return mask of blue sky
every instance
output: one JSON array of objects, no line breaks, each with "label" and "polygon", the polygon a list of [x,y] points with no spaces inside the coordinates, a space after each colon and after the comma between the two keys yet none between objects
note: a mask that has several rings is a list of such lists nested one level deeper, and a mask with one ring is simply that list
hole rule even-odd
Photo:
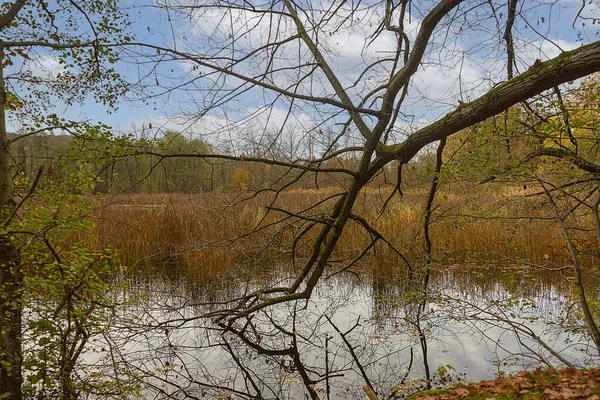
[{"label": "blue sky", "polygon": [[[119,104],[118,109],[111,112],[89,98],[82,104],[67,107],[59,103],[55,104],[57,113],[71,119],[88,119],[109,124],[119,132],[127,133],[152,123],[157,133],[160,126],[202,135],[220,145],[246,131],[264,132],[289,122],[293,131],[333,129],[341,119],[330,115],[332,110],[324,106],[308,107],[300,102],[290,107],[289,101],[275,98],[270,94],[254,88],[241,94],[233,102],[194,116],[210,98],[202,97],[215,82],[207,70],[199,71],[208,78],[197,79],[193,90],[175,90],[146,101],[133,94]],[[403,111],[407,115],[399,122],[398,131],[409,132],[441,116],[461,101],[472,100],[495,84],[505,79],[505,55],[501,36],[506,16],[505,1],[499,2],[494,16],[490,5],[481,5],[470,10],[463,19],[458,18],[437,33],[426,57],[427,62],[415,75]],[[212,55],[231,54],[239,55],[263,43],[265,35],[274,29],[267,21],[253,19],[237,11],[227,15],[213,9],[190,16],[155,9],[145,0],[129,0],[124,3],[131,17],[131,30],[137,41],[169,47],[175,46],[185,51]],[[532,6],[542,2],[520,1],[519,12],[529,20],[518,17],[514,28],[518,70],[525,71],[537,57],[543,60],[556,56],[561,49],[568,50],[597,39],[598,28],[590,21],[573,19],[582,4],[578,1],[563,0],[551,5]],[[390,33],[384,33],[364,47],[374,27],[381,21],[382,7],[365,7],[356,12],[352,23],[343,24],[344,8],[324,28],[332,30],[323,36],[320,43],[330,64],[346,87],[350,87],[365,65],[385,57],[395,45],[395,37]],[[150,73],[145,81],[148,93],[159,93],[197,74],[189,62],[171,62],[159,65],[154,71],[152,63],[135,64],[140,60],[130,60],[117,64],[117,68],[130,80],[135,81],[140,73]],[[411,22],[406,27],[409,37],[414,39],[422,17],[435,2],[425,2],[413,7]],[[373,72],[357,86],[348,90],[354,98],[385,81],[381,73]],[[329,84],[316,79],[299,89],[325,96],[333,96]],[[287,57],[298,52],[300,59],[307,54],[296,43],[278,53]],[[261,61],[254,60],[255,65],[243,62],[236,68],[239,73],[252,73]],[[229,34],[247,30],[234,49],[228,46]],[[43,61],[39,73],[51,73],[56,66],[50,58]],[[319,6],[325,9],[329,2],[314,2],[313,15],[307,14],[306,18],[319,17]],[[280,74],[272,77],[281,85],[287,84],[288,75]],[[594,4],[583,10],[583,15],[593,16],[597,10]],[[223,83],[225,88],[233,88],[239,81],[229,80]],[[465,2],[464,10],[477,2]],[[237,126],[229,130],[228,125],[235,121]],[[286,60],[280,60],[281,66],[285,66]]]}]

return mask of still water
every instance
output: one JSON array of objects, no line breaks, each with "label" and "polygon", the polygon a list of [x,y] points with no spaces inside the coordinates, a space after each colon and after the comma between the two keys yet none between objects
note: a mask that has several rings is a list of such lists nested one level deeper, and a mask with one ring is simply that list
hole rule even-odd
[{"label": "still water", "polygon": [[[366,398],[362,386],[370,385],[380,398],[400,398],[427,387],[427,376],[433,387],[457,380],[478,381],[536,366],[579,367],[598,363],[598,357],[583,329],[570,278],[567,274],[542,275],[529,271],[496,268],[440,266],[433,271],[425,294],[420,280],[407,283],[404,272],[362,273],[335,276],[320,283],[310,300],[284,303],[266,309],[250,318],[240,318],[226,330],[215,324],[217,317],[208,314],[228,306],[228,301],[256,288],[280,286],[289,281],[285,269],[268,274],[232,275],[197,282],[173,266],[164,266],[148,274],[128,273],[128,289],[114,295],[130,301],[103,340],[86,359],[90,370],[103,371],[102,363],[118,360],[122,375],[137,385],[145,398],[206,398],[325,399]],[[591,286],[590,298],[598,298],[597,286]]]}]

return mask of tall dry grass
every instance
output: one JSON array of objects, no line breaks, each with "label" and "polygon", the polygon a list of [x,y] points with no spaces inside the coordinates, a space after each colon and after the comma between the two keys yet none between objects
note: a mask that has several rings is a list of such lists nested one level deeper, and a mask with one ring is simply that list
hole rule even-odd
[{"label": "tall dry grass", "polygon": [[154,265],[175,264],[189,266],[189,272],[199,279],[208,279],[228,272],[233,275],[252,274],[255,268],[268,269],[287,262],[288,246],[297,230],[297,224],[292,220],[281,219],[281,213],[271,212],[268,216],[264,206],[287,207],[291,204],[297,210],[309,206],[313,200],[326,198],[328,193],[284,193],[274,202],[272,196],[266,195],[254,197],[234,194],[196,195],[177,194],[121,196],[97,199],[96,243],[99,248],[111,247],[120,251],[122,264],[150,271]]},{"label": "tall dry grass", "polygon": [[[327,212],[335,200],[331,191],[292,191],[279,194],[276,199],[271,193],[254,196],[247,194],[182,194],[122,196],[98,199],[96,239],[98,247],[113,247],[120,251],[124,265],[148,268],[158,264],[175,263],[189,267],[189,272],[204,280],[229,271],[232,276],[251,275],[258,269],[263,271],[290,263],[290,247],[295,238],[306,226],[302,221],[275,210],[284,209],[297,213],[321,201],[319,206],[308,210],[302,214],[315,220]],[[551,219],[542,219],[543,212],[517,202],[500,205],[505,196],[487,194],[477,197],[469,197],[452,194],[441,194],[441,203],[436,205],[431,232],[435,258],[445,264],[472,262],[492,262],[511,265],[526,262],[547,266],[560,266],[569,264],[568,253],[559,230]],[[401,199],[396,195],[381,216],[380,211],[389,193],[366,191],[358,198],[354,213],[362,216],[413,263],[422,261],[424,244],[423,231],[424,193],[408,193]],[[332,263],[334,267],[355,258],[372,239],[361,225],[351,221],[343,234]],[[356,264],[367,267],[403,264],[399,256],[384,243],[379,242],[368,256]],[[296,243],[297,257],[301,258],[307,255],[318,229],[313,228]],[[589,254],[584,256],[586,265],[597,266],[596,249],[584,237],[580,242],[582,251],[588,246]]]}]

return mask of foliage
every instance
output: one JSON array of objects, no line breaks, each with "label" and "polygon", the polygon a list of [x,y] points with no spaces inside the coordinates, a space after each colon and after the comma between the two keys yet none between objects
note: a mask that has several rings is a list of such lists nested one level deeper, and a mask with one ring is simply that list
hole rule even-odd
[{"label": "foliage", "polygon": [[[476,218],[503,217],[503,211],[510,207],[515,210],[509,218],[527,218],[531,227],[533,221],[546,221],[547,231],[538,233],[543,240],[549,240],[551,230],[560,234],[563,240],[562,255],[570,260],[570,266],[565,267],[560,260],[550,260],[550,255],[544,254],[548,262],[535,262],[532,256],[521,261],[533,267],[546,268],[557,271],[566,269],[571,271],[574,285],[574,298],[578,302],[581,320],[585,323],[596,347],[600,349],[600,332],[597,326],[598,315],[593,301],[588,300],[586,294],[590,288],[586,283],[586,277],[598,272],[594,265],[599,253],[600,239],[600,219],[598,207],[600,200],[598,183],[600,169],[597,163],[600,149],[597,144],[600,132],[598,123],[599,111],[596,90],[598,75],[593,75],[579,84],[564,91],[556,86],[552,94],[539,99],[535,104],[522,106],[490,119],[476,128],[462,133],[461,141],[453,138],[454,153],[449,157],[448,171],[455,181],[468,180],[492,185],[484,190],[490,191],[494,187],[503,193],[506,201],[496,204],[490,204],[470,216]],[[498,125],[508,130],[495,129]],[[516,247],[516,242],[506,244]]]},{"label": "foliage", "polygon": [[240,192],[243,192],[247,190],[249,185],[250,179],[250,173],[246,169],[240,168],[236,168],[233,173],[232,180],[233,185],[236,190]]},{"label": "foliage", "polygon": [[[25,330],[23,336],[24,357],[23,362],[25,380],[24,391],[32,398],[55,398],[70,399],[79,398],[86,392],[103,393],[107,395],[122,392],[122,396],[127,396],[129,392],[125,387],[113,387],[112,372],[93,373],[103,366],[90,364],[81,357],[101,345],[103,332],[109,330],[119,308],[110,291],[117,289],[109,284],[116,261],[114,252],[108,249],[94,250],[94,218],[91,203],[80,194],[88,192],[93,179],[73,174],[58,182],[50,176],[40,178],[35,192],[18,212],[19,219],[8,227],[7,234],[20,251],[23,274],[23,301]],[[18,181],[18,187],[27,188],[32,184],[24,178]]]},{"label": "foliage", "polygon": [[[113,66],[119,58],[118,50],[107,43],[125,43],[131,39],[127,34],[129,22],[121,9],[118,1],[87,0],[74,4],[69,1],[25,1],[10,23],[0,30],[0,40],[2,44],[4,77],[11,108],[10,120],[27,131],[53,127],[67,126],[75,129],[80,125],[80,121],[69,121],[48,110],[58,102],[69,105],[83,101],[90,97],[103,104],[114,107],[128,86]],[[1,14],[7,14],[14,2],[2,2]]]},{"label": "foliage", "polygon": [[[0,3],[0,217],[2,225],[0,231],[0,287],[12,289],[0,291],[0,313],[2,324],[11,328],[0,330],[0,395],[13,399],[22,399],[22,363],[32,361],[23,358],[23,346],[26,342],[21,322],[30,316],[23,315],[24,303],[30,285],[39,289],[43,307],[56,307],[53,311],[41,309],[41,316],[66,319],[68,325],[57,327],[52,333],[64,339],[57,348],[55,338],[41,337],[37,345],[53,349],[40,360],[52,364],[53,359],[60,364],[49,369],[40,364],[39,371],[28,377],[50,390],[49,385],[59,385],[63,399],[75,396],[70,384],[72,371],[89,335],[83,316],[92,310],[93,304],[84,302],[85,293],[98,291],[94,270],[97,256],[86,255],[85,247],[56,250],[58,238],[51,236],[65,228],[67,237],[74,231],[88,229],[87,218],[75,219],[76,214],[61,214],[72,205],[59,205],[51,200],[72,200],[55,192],[47,198],[35,200],[36,190],[49,187],[37,161],[27,157],[24,146],[11,153],[11,147],[15,142],[43,133],[63,129],[75,135],[105,128],[102,124],[71,120],[58,114],[60,107],[69,106],[91,99],[113,108],[128,86],[114,67],[119,55],[115,43],[122,44],[132,40],[126,32],[129,24],[117,1],[93,0],[80,1],[58,0],[14,0]],[[23,275],[24,266],[30,267],[31,262],[50,279],[61,277],[51,295],[62,296],[52,302],[42,294],[53,285],[29,279],[34,275]],[[12,181],[15,176],[27,177],[27,169],[39,171],[18,183],[30,187],[15,192]],[[55,166],[45,165],[51,180],[59,180]],[[60,187],[67,192],[82,190],[79,182]],[[22,214],[39,207],[39,218]],[[20,129],[20,135],[15,137],[8,134],[8,129]],[[35,323],[29,327],[35,337],[40,331]],[[72,300],[81,295],[81,304],[74,306]],[[11,157],[17,155],[17,174]],[[89,287],[78,279],[90,279]],[[50,214],[45,213],[44,205],[49,206]],[[48,204],[31,203],[31,199]],[[64,182],[69,181],[71,174],[67,174]],[[56,261],[56,270],[49,268]]]}]

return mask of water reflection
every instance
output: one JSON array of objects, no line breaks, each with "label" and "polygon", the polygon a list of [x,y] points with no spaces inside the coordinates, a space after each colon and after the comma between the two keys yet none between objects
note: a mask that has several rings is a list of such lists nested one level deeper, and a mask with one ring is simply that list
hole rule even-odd
[{"label": "water reflection", "polygon": [[[583,330],[574,310],[570,284],[564,275],[534,274],[529,271],[475,267],[439,267],[432,270],[427,299],[423,297],[421,280],[406,281],[406,271],[375,271],[335,276],[319,284],[310,300],[283,303],[229,324],[226,319],[206,318],[207,314],[227,307],[235,299],[261,287],[275,287],[288,283],[291,272],[282,267],[266,274],[250,267],[244,271],[226,272],[221,275],[196,280],[193,271],[173,265],[145,271],[132,271],[122,278],[129,280],[129,289],[118,294],[121,300],[132,300],[122,314],[122,325],[108,332],[104,352],[138,381],[145,396],[153,398],[279,398],[284,399],[327,398],[331,399],[364,398],[363,385],[369,386],[382,398],[398,398],[424,388],[427,359],[434,386],[452,379],[479,380],[493,378],[496,374],[544,365],[581,367],[598,359]],[[427,358],[423,358],[423,341],[427,344]]]}]

